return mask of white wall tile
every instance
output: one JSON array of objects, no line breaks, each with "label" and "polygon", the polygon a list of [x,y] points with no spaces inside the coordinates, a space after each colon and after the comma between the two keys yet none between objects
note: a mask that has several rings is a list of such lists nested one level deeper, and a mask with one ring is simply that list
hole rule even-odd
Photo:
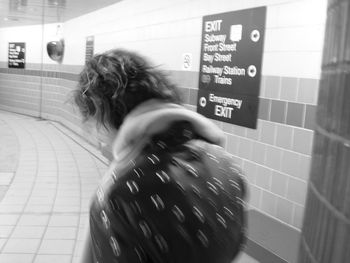
[{"label": "white wall tile", "polygon": [[277,199],[277,197],[269,192],[265,191],[262,191],[261,210],[266,213],[272,216],[276,217]]},{"label": "white wall tile", "polygon": [[292,27],[276,28],[266,29],[265,37],[264,50],[268,52],[295,51],[300,51],[321,52],[323,47],[324,31],[324,25],[311,25],[313,26],[301,27]]},{"label": "white wall tile", "polygon": [[248,187],[248,191],[249,195],[248,198],[249,205],[250,205],[256,208],[260,208],[262,192],[262,189],[251,184],[249,184]]},{"label": "white wall tile", "polygon": [[[302,1],[292,1],[283,5],[278,6],[277,26],[281,27],[296,26],[316,25],[320,25],[325,24],[326,14],[327,0],[304,0]],[[295,16],[296,13],[299,16]]]},{"label": "white wall tile", "polygon": [[274,52],[264,52],[264,56],[262,70],[262,74],[266,75],[295,77],[297,76],[303,78],[312,78],[319,79],[321,71],[321,52],[313,51],[315,52],[305,51],[292,51]]},{"label": "white wall tile", "polygon": [[304,207],[297,204],[294,204],[293,215],[293,220],[292,222],[293,226],[299,229],[301,229],[303,221],[304,215]]},{"label": "white wall tile", "polygon": [[295,178],[290,177],[288,182],[287,199],[288,199],[300,205],[304,206],[305,203],[307,186],[306,182]]},{"label": "white wall tile", "polygon": [[275,171],[274,170],[272,174],[271,185],[271,191],[275,194],[284,197],[286,197],[287,190],[288,176],[282,173]]},{"label": "white wall tile", "polygon": [[249,161],[244,161],[243,164],[243,168],[242,166],[245,176],[246,174],[247,180],[248,178],[249,183],[254,184],[255,184],[256,169],[257,165],[253,162]]},{"label": "white wall tile", "polygon": [[278,198],[277,201],[277,210],[276,212],[277,218],[288,224],[292,224],[293,208],[293,203],[286,199],[282,198]]},{"label": "white wall tile", "polygon": [[272,170],[264,166],[257,165],[256,171],[256,175],[255,182],[256,180],[256,185],[266,190],[270,190],[271,188],[271,182]]}]

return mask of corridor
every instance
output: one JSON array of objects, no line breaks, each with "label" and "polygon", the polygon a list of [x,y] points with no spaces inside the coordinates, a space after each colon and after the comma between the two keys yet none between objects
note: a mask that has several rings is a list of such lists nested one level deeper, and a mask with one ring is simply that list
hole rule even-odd
[{"label": "corridor", "polygon": [[[65,127],[55,122],[47,121],[3,111],[0,111],[0,263],[73,263],[78,262],[78,257],[81,253],[84,238],[88,221],[88,211],[90,198],[107,168],[108,160],[93,147]],[[245,263],[257,263],[257,261],[243,253],[234,262]]]},{"label": "corridor", "polygon": [[51,122],[4,112],[0,112],[0,250],[0,263],[20,263],[75,262],[76,257],[80,252],[85,228],[87,224],[89,200],[99,180],[106,169],[106,160],[85,143],[63,127]]}]

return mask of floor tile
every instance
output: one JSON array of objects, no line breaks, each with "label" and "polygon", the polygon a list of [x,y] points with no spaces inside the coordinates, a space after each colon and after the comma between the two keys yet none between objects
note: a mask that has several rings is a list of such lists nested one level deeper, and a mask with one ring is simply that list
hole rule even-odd
[{"label": "floor tile", "polygon": [[[16,173],[8,174],[0,178],[0,184],[6,184],[3,202],[0,202],[0,247],[1,251],[0,258],[0,263],[66,263],[71,262],[74,249],[84,242],[82,232],[88,225],[88,210],[92,193],[96,188],[97,183],[100,178],[99,170],[105,169],[106,165],[98,164],[89,153],[67,137],[58,132],[57,128],[47,122],[38,122],[30,118],[25,118],[20,115],[14,115],[19,121],[12,120],[12,125],[18,140],[20,153]],[[74,254],[81,253],[76,248]],[[81,168],[84,174],[78,173]],[[2,116],[0,111],[0,122]]]},{"label": "floor tile", "polygon": [[80,185],[76,183],[77,184],[65,183],[60,183],[57,188],[59,190],[57,191],[68,190],[73,190],[79,192],[79,191],[81,187]]},{"label": "floor tile", "polygon": [[57,192],[57,196],[60,197],[58,196],[67,197],[78,197],[80,196],[80,192],[73,189],[61,189],[61,190]]},{"label": "floor tile", "polygon": [[50,213],[52,210],[52,205],[27,205],[24,210],[24,213]]},{"label": "floor tile", "polygon": [[81,241],[85,240],[87,235],[88,235],[88,230],[87,228],[89,227],[85,226],[83,227],[78,228],[78,230],[77,241]]},{"label": "floor tile", "polygon": [[51,177],[45,176],[41,176],[43,177],[37,177],[35,182],[38,183],[44,183],[42,184],[49,183],[57,183],[58,180],[57,177],[53,177],[49,176]]},{"label": "floor tile", "polygon": [[73,253],[74,246],[75,242],[74,240],[52,240],[44,239],[41,245],[38,253],[41,254],[51,254],[68,255],[72,255]]},{"label": "floor tile", "polygon": [[8,186],[4,186],[0,185],[0,202],[2,200],[7,192],[9,187]]},{"label": "floor tile", "polygon": [[28,254],[32,254],[36,253],[38,248],[41,241],[41,239],[9,239],[5,246],[4,247],[2,252],[5,253],[17,253],[21,254],[25,253]]},{"label": "floor tile", "polygon": [[10,215],[0,214],[0,226],[11,226],[16,225],[17,221],[19,217],[19,215]]},{"label": "floor tile", "polygon": [[27,192],[25,193],[30,193],[30,192],[32,188],[32,184],[29,184],[24,182],[22,183],[15,183],[11,184],[10,190],[18,192],[23,191]]},{"label": "floor tile", "polygon": [[67,206],[55,205],[52,209],[53,213],[74,213],[80,211],[80,206]]},{"label": "floor tile", "polygon": [[18,225],[27,226],[46,226],[48,222],[49,218],[49,215],[22,215],[18,223]]},{"label": "floor tile", "polygon": [[5,244],[7,240],[6,238],[0,238],[0,251]]},{"label": "floor tile", "polygon": [[17,189],[12,186],[14,185],[11,185],[11,188],[7,190],[6,196],[23,197],[28,197],[30,195],[31,189],[28,189],[27,186],[24,190],[23,188],[21,189]]},{"label": "floor tile", "polygon": [[53,197],[49,198],[35,197],[31,197],[28,201],[28,205],[48,205],[53,203],[54,202],[54,198]]},{"label": "floor tile", "polygon": [[5,254],[0,254],[0,262],[3,263],[32,263],[32,261],[35,255],[33,254],[7,254],[3,253]]},{"label": "floor tile", "polygon": [[0,204],[0,214],[8,213],[12,214],[13,213],[21,213],[23,211],[24,207],[24,205],[8,205]]},{"label": "floor tile", "polygon": [[82,255],[85,245],[85,241],[77,241],[76,244],[74,252],[73,257],[78,257]]},{"label": "floor tile", "polygon": [[6,198],[5,196],[0,203],[0,204],[5,205],[9,204],[14,205],[25,204],[27,201],[27,197],[19,196],[9,196],[7,192]]},{"label": "floor tile", "polygon": [[29,238],[33,239],[42,238],[43,234],[44,234],[45,228],[44,226],[17,226],[11,236],[11,238]]},{"label": "floor tile", "polygon": [[65,227],[73,226],[73,227],[78,225],[79,216],[77,215],[52,215],[52,216],[49,222],[49,227],[53,227],[55,226],[62,227],[67,226]]},{"label": "floor tile", "polygon": [[12,179],[13,179],[14,173],[0,172],[0,185],[9,185]]},{"label": "floor tile", "polygon": [[44,236],[44,239],[76,239],[76,236],[77,228],[73,227],[48,227]]},{"label": "floor tile", "polygon": [[37,177],[54,177],[56,178],[58,174],[57,171],[46,171],[38,170],[37,173]]},{"label": "floor tile", "polygon": [[62,197],[60,198],[56,198],[55,203],[55,205],[60,205],[73,206],[80,205],[80,198],[76,197],[70,197],[64,198],[66,197]]},{"label": "floor tile", "polygon": [[69,255],[59,255],[61,254],[55,255],[39,255],[41,254],[37,255],[33,263],[70,263],[71,261],[71,256]]},{"label": "floor tile", "polygon": [[37,184],[36,184],[33,189],[31,193],[32,198],[33,197],[46,196],[55,196],[56,194],[56,189],[57,185],[56,184],[52,184],[52,186],[56,186],[48,188],[44,186],[43,188],[41,185],[41,187]]},{"label": "floor tile", "polygon": [[10,235],[15,226],[0,226],[0,238],[8,238]]}]

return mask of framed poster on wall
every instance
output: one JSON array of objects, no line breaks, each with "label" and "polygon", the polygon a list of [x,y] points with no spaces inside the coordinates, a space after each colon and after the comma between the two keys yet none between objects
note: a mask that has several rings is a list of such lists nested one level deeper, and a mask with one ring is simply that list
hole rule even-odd
[{"label": "framed poster on wall", "polygon": [[205,16],[203,17],[202,26],[202,34],[199,77],[199,87],[197,103],[197,111],[203,115],[209,118],[255,129],[257,120],[259,97],[261,74],[264,36],[265,32],[266,7],[254,8]]},{"label": "framed poster on wall", "polygon": [[85,63],[91,58],[93,57],[94,51],[94,36],[89,36],[87,37],[86,38],[86,46],[85,59]]},{"label": "framed poster on wall", "polygon": [[25,44],[24,42],[11,42],[9,43],[8,52],[8,67],[11,68],[25,68],[25,55],[26,51]]}]

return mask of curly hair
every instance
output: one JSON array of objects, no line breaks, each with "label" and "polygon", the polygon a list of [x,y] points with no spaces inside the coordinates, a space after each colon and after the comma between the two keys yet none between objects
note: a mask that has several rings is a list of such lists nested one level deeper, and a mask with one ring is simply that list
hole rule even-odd
[{"label": "curly hair", "polygon": [[126,115],[141,103],[150,99],[158,99],[178,104],[182,103],[176,86],[168,80],[164,73],[151,66],[145,58],[135,53],[120,49],[116,49],[100,54],[96,55],[88,61],[79,76],[78,86],[74,93],[73,98],[85,121],[91,117],[96,118],[97,122],[107,128],[111,126],[118,130]]}]

